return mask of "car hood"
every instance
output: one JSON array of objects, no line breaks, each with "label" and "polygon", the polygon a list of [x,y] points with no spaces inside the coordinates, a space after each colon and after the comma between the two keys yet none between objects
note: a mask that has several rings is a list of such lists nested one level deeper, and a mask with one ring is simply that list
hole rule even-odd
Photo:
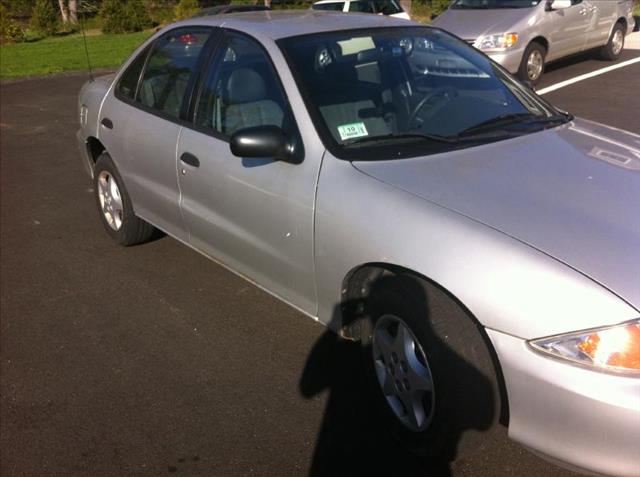
[{"label": "car hood", "polygon": [[531,8],[515,8],[513,9],[471,9],[467,10],[459,9],[449,9],[435,19],[431,24],[431,26],[439,27],[452,33],[465,40],[474,40],[483,35],[492,34],[500,34],[511,31],[517,23],[529,17],[535,13]]},{"label": "car hood", "polygon": [[390,161],[354,162],[354,167],[372,177],[466,216],[502,232],[547,254],[584,274],[612,291],[636,308],[640,310],[640,136],[583,120],[577,120],[557,128],[463,150],[417,158]]}]

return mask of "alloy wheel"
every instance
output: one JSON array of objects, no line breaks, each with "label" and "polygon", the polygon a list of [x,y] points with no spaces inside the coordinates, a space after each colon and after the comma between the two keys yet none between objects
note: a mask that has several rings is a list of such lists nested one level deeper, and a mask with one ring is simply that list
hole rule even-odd
[{"label": "alloy wheel", "polygon": [[395,315],[384,315],[377,322],[373,330],[372,353],[377,379],[383,394],[387,402],[394,414],[403,425],[413,432],[420,432],[426,430],[433,419],[435,404],[435,399],[433,379],[426,356],[420,344],[411,330],[405,322]]},{"label": "alloy wheel", "polygon": [[624,46],[624,35],[621,29],[616,29],[613,35],[612,42],[612,52],[616,57],[621,52]]},{"label": "alloy wheel", "polygon": [[544,59],[542,53],[539,51],[534,49],[530,54],[527,60],[527,74],[530,81],[535,81],[541,76],[544,65]]},{"label": "alloy wheel", "polygon": [[103,170],[98,177],[98,195],[102,213],[106,221],[112,229],[117,231],[122,227],[123,219],[123,204],[119,189],[116,181],[112,174]]}]

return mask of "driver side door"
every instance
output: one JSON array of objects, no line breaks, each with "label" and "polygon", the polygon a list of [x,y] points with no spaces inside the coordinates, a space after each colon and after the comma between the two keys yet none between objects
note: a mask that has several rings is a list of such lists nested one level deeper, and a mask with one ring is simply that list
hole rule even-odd
[{"label": "driver side door", "polygon": [[202,78],[192,117],[193,124],[184,128],[178,141],[179,179],[181,194],[181,210],[189,232],[189,241],[196,248],[307,313],[315,316],[316,308],[313,238],[315,195],[321,157],[306,156],[300,164],[287,163],[267,157],[257,159],[234,157],[230,151],[229,140],[234,133],[244,128],[269,125],[282,128],[287,135],[299,137],[298,128],[280,79],[266,50],[254,39],[238,33],[227,31]]}]

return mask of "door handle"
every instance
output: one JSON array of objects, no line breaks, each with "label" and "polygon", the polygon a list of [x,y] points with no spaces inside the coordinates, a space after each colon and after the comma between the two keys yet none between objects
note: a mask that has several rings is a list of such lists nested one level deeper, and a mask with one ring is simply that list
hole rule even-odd
[{"label": "door handle", "polygon": [[200,162],[198,158],[192,154],[187,152],[185,152],[180,156],[180,160],[186,164],[196,168],[200,166]]},{"label": "door handle", "polygon": [[113,129],[113,123],[110,119],[105,117],[101,121],[101,125],[109,129]]}]

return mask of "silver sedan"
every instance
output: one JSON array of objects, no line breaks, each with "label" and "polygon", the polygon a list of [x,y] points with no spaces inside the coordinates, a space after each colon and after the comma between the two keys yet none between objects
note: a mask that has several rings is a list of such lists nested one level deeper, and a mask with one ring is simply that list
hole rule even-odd
[{"label": "silver sedan", "polygon": [[576,118],[553,107],[480,52],[442,30],[373,15],[345,15],[307,11],[300,13],[251,13],[194,19],[166,27],[143,44],[116,74],[87,83],[80,92],[78,139],[85,166],[94,180],[97,206],[106,231],[122,246],[146,242],[157,228],[237,273],[345,337],[361,342],[378,419],[412,452],[450,459],[476,449],[498,425],[507,425],[511,438],[568,466],[599,473],[640,476],[640,136]]}]

